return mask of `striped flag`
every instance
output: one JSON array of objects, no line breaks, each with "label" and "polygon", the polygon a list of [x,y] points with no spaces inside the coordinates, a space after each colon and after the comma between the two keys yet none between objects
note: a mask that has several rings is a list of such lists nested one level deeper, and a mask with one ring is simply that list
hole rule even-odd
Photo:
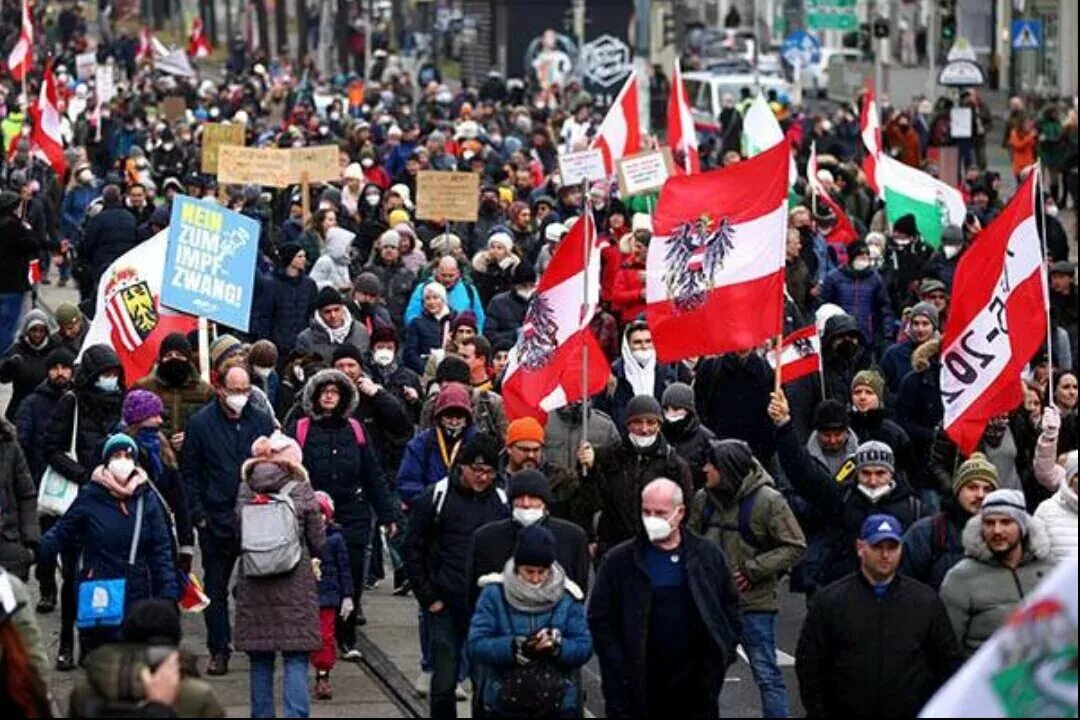
[{"label": "striped flag", "polygon": [[[781,345],[779,369],[783,382],[793,382],[806,376],[821,371],[821,354],[820,338],[816,326],[812,324],[794,331],[782,339]],[[777,352],[768,352],[767,358],[774,371],[777,370]]]},{"label": "striped flag", "polygon": [[908,214],[914,214],[919,233],[925,242],[935,248],[940,246],[942,231],[946,225],[963,226],[967,210],[960,191],[928,174],[883,154],[877,159],[877,181],[880,187],[880,195],[885,204],[887,220],[890,226],[898,219]]},{"label": "striped flag", "polygon": [[16,82],[22,82],[26,74],[33,65],[33,25],[29,5],[29,0],[22,0],[21,7],[21,28],[19,36],[15,44],[10,51],[7,61],[9,72]]},{"label": "striped flag", "polygon": [[192,22],[187,53],[190,57],[197,58],[203,58],[208,57],[211,53],[211,47],[209,41],[204,32],[204,24],[202,18],[196,15]]},{"label": "striped flag", "polygon": [[668,142],[676,158],[676,166],[679,173],[688,174],[700,172],[700,158],[698,148],[698,141],[691,111],[682,79],[679,59],[676,57],[667,114],[667,128]]},{"label": "striped flag", "polygon": [[46,66],[37,103],[29,109],[33,123],[31,133],[31,145],[39,150],[47,159],[58,177],[64,177],[67,167],[61,130],[61,116],[58,109],[59,95],[51,61]]},{"label": "striped flag", "polygon": [[871,81],[867,86],[863,103],[860,113],[860,129],[865,152],[863,160],[863,168],[867,183],[876,195],[880,195],[881,191],[878,176],[878,162],[882,154],[882,137],[879,114],[874,92],[874,87]]},{"label": "striped flag", "polygon": [[591,147],[601,150],[604,158],[605,170],[609,177],[615,173],[615,160],[638,153],[641,149],[642,143],[638,105],[638,85],[635,71],[632,71],[626,81],[599,127]]}]

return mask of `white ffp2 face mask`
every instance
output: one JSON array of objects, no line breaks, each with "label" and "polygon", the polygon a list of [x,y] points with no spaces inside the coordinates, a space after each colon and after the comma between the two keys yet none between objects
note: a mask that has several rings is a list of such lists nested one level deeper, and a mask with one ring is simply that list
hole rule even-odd
[{"label": "white ffp2 face mask", "polygon": [[528,527],[542,520],[545,515],[545,511],[541,508],[514,508],[512,514],[514,521],[523,527]]},{"label": "white ffp2 face mask", "polygon": [[122,482],[127,480],[135,469],[135,462],[129,458],[118,457],[111,460],[108,465],[109,471],[115,479]]},{"label": "white ffp2 face mask", "polygon": [[876,503],[892,491],[896,483],[890,483],[879,487],[873,488],[863,485],[858,485],[859,491],[873,503]]},{"label": "white ffp2 face mask", "polygon": [[650,516],[642,516],[642,522],[649,540],[654,543],[661,542],[668,539],[674,530],[666,518]]},{"label": "white ffp2 face mask", "polygon": [[226,397],[226,403],[231,410],[238,415],[241,414],[248,403],[249,399],[249,395],[246,394],[242,395],[230,395]]},{"label": "white ffp2 face mask", "polygon": [[637,449],[647,449],[655,444],[657,437],[656,435],[642,436],[631,433],[629,436],[631,442]]},{"label": "white ffp2 face mask", "polygon": [[395,351],[388,349],[378,349],[372,352],[372,357],[375,364],[384,367],[389,366],[395,360]]}]

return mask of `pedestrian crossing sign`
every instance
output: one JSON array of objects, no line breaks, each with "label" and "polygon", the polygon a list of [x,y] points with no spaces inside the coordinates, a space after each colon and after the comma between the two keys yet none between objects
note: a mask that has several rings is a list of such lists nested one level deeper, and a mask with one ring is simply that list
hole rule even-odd
[{"label": "pedestrian crossing sign", "polygon": [[1043,25],[1041,20],[1023,19],[1025,20],[1014,20],[1011,25],[1012,49],[1017,50],[1036,50],[1042,47]]}]

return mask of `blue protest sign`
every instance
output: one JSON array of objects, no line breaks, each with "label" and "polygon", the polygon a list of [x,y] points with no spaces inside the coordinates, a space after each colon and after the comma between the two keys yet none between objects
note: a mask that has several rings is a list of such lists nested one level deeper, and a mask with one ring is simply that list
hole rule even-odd
[{"label": "blue protest sign", "polygon": [[818,63],[821,59],[820,44],[816,37],[802,30],[792,32],[786,37],[780,52],[785,61],[791,66],[805,68]]},{"label": "blue protest sign", "polygon": [[182,312],[204,317],[244,332],[248,331],[260,231],[260,225],[254,220],[210,202],[179,195],[174,198],[169,229],[161,303]]},{"label": "blue protest sign", "polygon": [[1012,20],[1011,27],[1012,49],[1017,50],[1037,50],[1042,46],[1043,30],[1042,20],[1032,19]]}]

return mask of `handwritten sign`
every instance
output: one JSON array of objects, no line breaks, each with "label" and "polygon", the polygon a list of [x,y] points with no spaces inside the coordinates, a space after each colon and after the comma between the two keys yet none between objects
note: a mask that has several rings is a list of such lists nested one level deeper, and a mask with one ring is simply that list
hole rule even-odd
[{"label": "handwritten sign", "polygon": [[227,145],[221,145],[218,149],[218,161],[217,166],[219,183],[230,184],[256,184],[269,187],[286,188],[292,183],[289,173],[289,151],[276,149],[261,149]]},{"label": "handwritten sign", "polygon": [[479,175],[469,172],[420,171],[417,178],[417,217],[421,219],[472,222],[477,220],[479,193]]},{"label": "handwritten sign", "polygon": [[245,142],[245,126],[239,123],[226,124],[222,123],[208,123],[203,126],[202,142],[201,167],[202,172],[216,175],[218,171],[218,152],[220,147],[225,145],[236,146],[243,146]]},{"label": "handwritten sign", "polygon": [[339,148],[335,145],[325,145],[289,149],[289,176],[293,182],[301,182],[303,178],[303,173],[307,172],[307,181],[311,183],[339,181],[341,176],[339,164]]},{"label": "handwritten sign", "polygon": [[561,177],[563,185],[575,185],[587,181],[593,182],[606,179],[607,174],[605,168],[602,152],[597,149],[591,149],[578,152],[560,154],[559,159]]},{"label": "handwritten sign", "polygon": [[76,67],[76,75],[79,80],[85,81],[94,77],[97,64],[97,56],[96,51],[91,51],[76,55],[75,61]]},{"label": "handwritten sign", "polygon": [[646,152],[616,160],[617,177],[621,196],[628,197],[658,191],[673,173],[673,159],[669,148],[665,147],[658,151]]}]

